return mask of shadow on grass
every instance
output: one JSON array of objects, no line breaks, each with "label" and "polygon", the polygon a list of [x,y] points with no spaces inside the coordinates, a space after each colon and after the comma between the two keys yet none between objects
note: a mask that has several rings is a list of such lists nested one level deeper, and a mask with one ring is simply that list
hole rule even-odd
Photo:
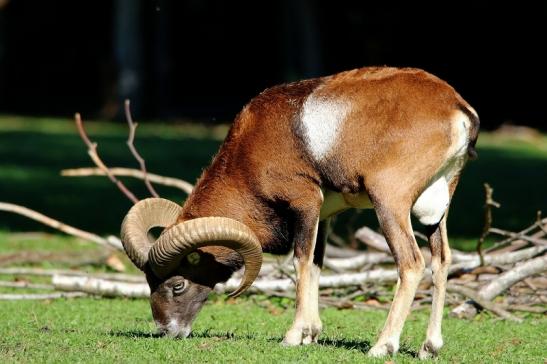
[{"label": "shadow on grass", "polygon": [[338,348],[351,349],[355,349],[365,353],[369,351],[371,347],[370,341],[366,340],[363,341],[350,339],[338,339],[324,338],[318,340],[318,345],[328,346],[332,346]]},{"label": "shadow on grass", "polygon": [[128,331],[110,331],[108,335],[118,337],[132,338],[136,338],[157,339],[162,338],[165,336],[163,335],[158,333],[152,332],[147,332],[139,330],[132,330]]},{"label": "shadow on grass", "polygon": [[[318,345],[323,346],[329,346],[349,350],[357,350],[366,354],[372,346],[369,340],[339,339],[323,338],[318,340]],[[216,332],[209,329],[205,329],[207,330],[192,332],[188,338],[214,339],[219,340],[256,340],[257,336],[250,333],[242,335],[231,332]],[[117,337],[152,339],[171,339],[161,334],[152,332],[147,332],[139,330],[132,330],[128,331],[110,331],[109,335]],[[404,345],[399,348],[399,355],[403,355],[416,358],[418,355],[417,351],[410,349]],[[283,337],[270,337],[266,340],[275,345],[282,345]],[[177,340],[185,340],[182,338],[177,338]]]}]

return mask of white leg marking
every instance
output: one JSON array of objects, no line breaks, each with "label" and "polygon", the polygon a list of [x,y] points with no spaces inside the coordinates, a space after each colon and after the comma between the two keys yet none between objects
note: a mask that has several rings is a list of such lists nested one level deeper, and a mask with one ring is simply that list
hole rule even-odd
[{"label": "white leg marking", "polygon": [[302,106],[301,119],[308,148],[310,152],[317,161],[326,156],[336,142],[340,129],[341,124],[348,112],[349,108],[343,101],[324,98],[310,94]]}]

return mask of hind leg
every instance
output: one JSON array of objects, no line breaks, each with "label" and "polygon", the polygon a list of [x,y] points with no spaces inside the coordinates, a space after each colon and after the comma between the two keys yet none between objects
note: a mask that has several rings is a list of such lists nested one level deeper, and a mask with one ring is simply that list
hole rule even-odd
[{"label": "hind leg", "polygon": [[[427,330],[426,338],[422,345],[419,354],[419,359],[427,359],[436,356],[443,345],[443,341],[441,332],[441,328],[446,290],[447,276],[451,261],[451,253],[448,241],[446,224],[448,209],[442,219],[438,224],[427,227],[428,239],[431,252],[431,262],[433,289],[433,295],[430,319]],[[451,182],[449,188],[449,194],[451,199],[458,181],[457,175]]]},{"label": "hind leg", "polygon": [[433,295],[430,318],[427,330],[426,338],[420,350],[419,355],[419,359],[427,359],[435,356],[443,345],[443,341],[441,331],[441,326],[443,315],[446,287],[448,269],[451,263],[451,255],[447,237],[446,222],[446,218],[443,218],[441,222],[436,226],[428,227],[429,242],[431,251],[431,262],[433,289]]},{"label": "hind leg", "polygon": [[404,323],[407,317],[419,283],[422,277],[425,266],[424,260],[414,237],[410,221],[410,204],[403,201],[392,200],[390,196],[390,201],[375,201],[375,207],[381,227],[395,259],[399,273],[399,279],[394,298],[386,322],[376,343],[370,350],[368,356],[377,357],[397,353],[399,346],[399,340]]}]

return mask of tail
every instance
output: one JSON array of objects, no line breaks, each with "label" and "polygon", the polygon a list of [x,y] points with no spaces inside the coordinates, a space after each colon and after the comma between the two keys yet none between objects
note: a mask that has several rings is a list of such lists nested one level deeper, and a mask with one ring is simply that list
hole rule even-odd
[{"label": "tail", "polygon": [[477,159],[478,155],[475,147],[478,137],[480,122],[479,118],[474,111],[463,105],[458,106],[462,112],[466,114],[470,121],[469,137],[467,149],[467,154],[471,160]]}]

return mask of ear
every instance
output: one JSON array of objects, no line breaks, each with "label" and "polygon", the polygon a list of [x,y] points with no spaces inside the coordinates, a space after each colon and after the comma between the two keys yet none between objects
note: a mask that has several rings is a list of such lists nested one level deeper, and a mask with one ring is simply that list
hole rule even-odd
[{"label": "ear", "polygon": [[192,265],[198,265],[201,259],[200,253],[196,252],[192,252],[186,256],[187,261]]}]

